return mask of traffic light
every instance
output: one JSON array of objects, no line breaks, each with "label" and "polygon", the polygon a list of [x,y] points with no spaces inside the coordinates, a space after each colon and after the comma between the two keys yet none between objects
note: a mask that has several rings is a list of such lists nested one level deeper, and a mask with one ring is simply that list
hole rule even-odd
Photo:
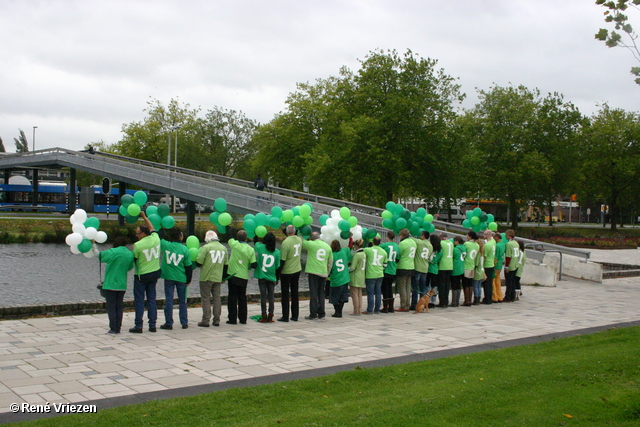
[{"label": "traffic light", "polygon": [[105,177],[102,181],[102,190],[103,194],[109,194],[111,189],[111,182],[109,178]]}]

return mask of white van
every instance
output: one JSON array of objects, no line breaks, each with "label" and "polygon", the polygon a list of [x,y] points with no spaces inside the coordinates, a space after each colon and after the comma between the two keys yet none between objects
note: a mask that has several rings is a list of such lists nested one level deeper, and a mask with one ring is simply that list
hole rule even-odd
[{"label": "white van", "polygon": [[439,209],[435,219],[442,221],[449,222],[449,211],[451,214],[451,223],[462,223],[466,219],[466,215],[459,207],[453,207],[448,210],[446,209]]}]

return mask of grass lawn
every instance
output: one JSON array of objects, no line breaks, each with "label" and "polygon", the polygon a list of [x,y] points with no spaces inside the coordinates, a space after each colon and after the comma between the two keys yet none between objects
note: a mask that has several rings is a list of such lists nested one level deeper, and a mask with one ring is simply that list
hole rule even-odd
[{"label": "grass lawn", "polygon": [[30,422],[23,425],[70,426],[124,425],[141,426],[199,426],[214,425],[265,426],[269,425],[312,426],[378,425],[383,426],[573,426],[640,426],[640,327],[632,327],[531,345],[382,368],[358,369],[329,376],[226,391],[103,410],[98,409],[97,414],[82,414]]}]

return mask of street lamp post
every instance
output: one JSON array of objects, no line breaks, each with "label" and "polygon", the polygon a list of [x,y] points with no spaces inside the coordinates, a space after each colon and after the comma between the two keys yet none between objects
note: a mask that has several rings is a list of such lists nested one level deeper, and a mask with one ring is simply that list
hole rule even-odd
[{"label": "street lamp post", "polygon": [[[174,159],[174,167],[177,167],[177,163],[178,143],[178,135],[176,131],[175,140]],[[176,125],[171,127],[171,128],[174,132],[181,128],[181,126],[180,125]]]},{"label": "street lamp post", "polygon": [[37,130],[38,126],[33,126],[33,152],[35,152],[36,133],[36,128]]}]

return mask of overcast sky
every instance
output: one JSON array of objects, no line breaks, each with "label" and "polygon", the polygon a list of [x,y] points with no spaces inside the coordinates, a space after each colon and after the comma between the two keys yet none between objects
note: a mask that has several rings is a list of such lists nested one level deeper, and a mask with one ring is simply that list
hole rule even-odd
[{"label": "overcast sky", "polygon": [[[605,27],[602,7],[595,5],[595,0],[347,0],[299,1],[286,0],[220,1],[216,0],[92,1],[0,0],[0,31],[2,43],[0,73],[0,135],[8,152],[15,152],[14,138],[23,129],[32,148],[33,126],[37,126],[36,149],[59,147],[82,150],[86,144],[101,140],[111,144],[120,140],[122,124],[143,120],[148,99],[156,98],[166,105],[173,98],[205,110],[215,106],[243,111],[247,117],[265,124],[285,108],[286,95],[294,91],[297,83],[337,75],[342,65],[355,71],[367,53],[376,49],[395,49],[403,54],[408,48],[420,56],[436,59],[446,73],[458,79],[467,98],[463,106],[469,108],[477,101],[476,88],[489,89],[494,83],[503,86],[511,84],[540,89],[542,93],[559,92],[585,114],[592,115],[604,101],[617,108],[638,112],[640,89],[628,71],[637,64],[629,52],[619,48],[610,49],[593,37],[600,27]],[[632,23],[640,25],[640,17],[631,12]]]}]

